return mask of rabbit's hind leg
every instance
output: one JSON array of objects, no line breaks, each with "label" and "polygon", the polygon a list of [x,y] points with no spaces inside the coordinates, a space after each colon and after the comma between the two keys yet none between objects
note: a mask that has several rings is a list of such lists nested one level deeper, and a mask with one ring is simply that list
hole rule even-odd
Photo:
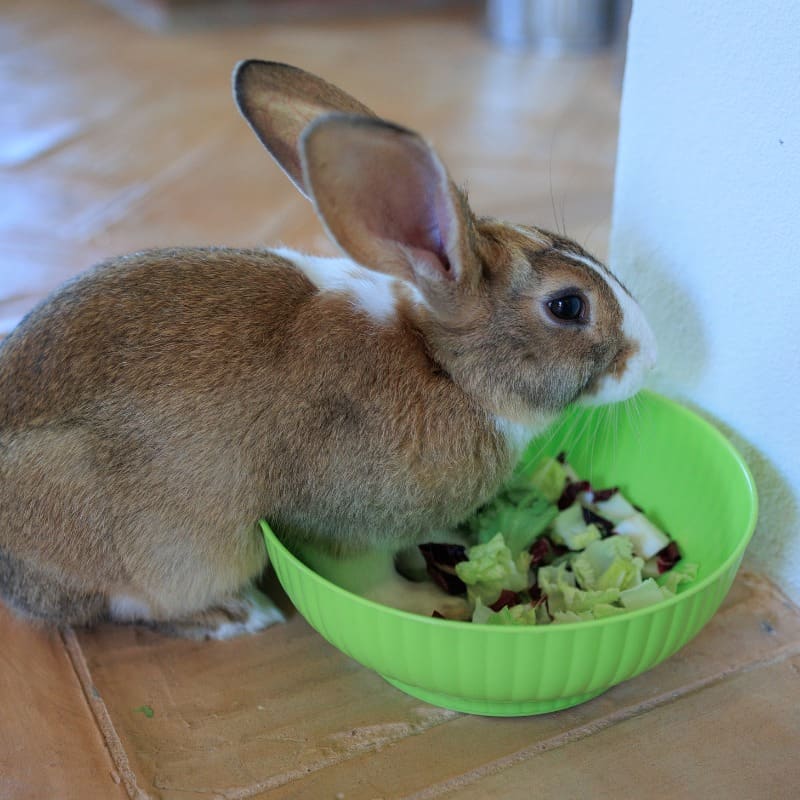
[{"label": "rabbit's hind leg", "polygon": [[32,621],[55,625],[88,626],[108,618],[107,600],[103,594],[84,591],[66,584],[63,577],[35,566],[25,559],[14,556],[0,548],[0,597],[10,609],[22,617]]},{"label": "rabbit's hind leg", "polygon": [[204,610],[171,620],[154,621],[149,624],[155,629],[168,635],[194,639],[226,639],[263,630],[273,624],[286,621],[283,614],[268,596],[249,583],[240,593],[225,599]]}]

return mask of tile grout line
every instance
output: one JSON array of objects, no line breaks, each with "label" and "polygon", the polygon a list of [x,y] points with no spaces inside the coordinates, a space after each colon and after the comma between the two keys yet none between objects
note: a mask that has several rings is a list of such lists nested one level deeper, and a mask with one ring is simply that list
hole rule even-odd
[{"label": "tile grout line", "polygon": [[784,646],[770,656],[727,669],[705,678],[701,678],[683,687],[660,694],[607,715],[584,725],[574,728],[511,754],[482,765],[472,770],[404,796],[397,800],[430,800],[468,786],[486,777],[496,774],[541,754],[578,741],[605,730],[618,723],[624,722],[736,676],[764,667],[772,666],[800,654],[800,643],[792,643]]},{"label": "tile grout line", "polygon": [[151,800],[150,796],[140,789],[124,748],[105,704],[94,686],[89,668],[80,645],[72,628],[63,628],[59,632],[76,676],[81,686],[107,750],[131,800]]},{"label": "tile grout line", "polygon": [[321,759],[309,766],[292,770],[271,776],[252,785],[225,790],[221,789],[213,790],[226,800],[247,800],[261,794],[284,786],[295,780],[302,779],[328,768],[346,763],[352,759],[371,752],[375,752],[386,746],[390,746],[409,737],[420,734],[461,717],[461,713],[431,706],[433,713],[427,718],[417,723],[406,726],[402,732],[387,736],[376,741],[363,742],[348,750],[337,755]]}]

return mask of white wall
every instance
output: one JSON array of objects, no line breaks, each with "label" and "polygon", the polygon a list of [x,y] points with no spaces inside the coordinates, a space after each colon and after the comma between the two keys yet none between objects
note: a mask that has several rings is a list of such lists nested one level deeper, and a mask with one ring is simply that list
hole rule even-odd
[{"label": "white wall", "polygon": [[786,0],[702,0],[634,0],[623,96],[611,248],[611,263],[643,304],[658,336],[661,356],[652,387],[706,411],[727,432],[746,457],[758,484],[761,506],[759,525],[744,564],[767,572],[800,602],[800,4]]}]

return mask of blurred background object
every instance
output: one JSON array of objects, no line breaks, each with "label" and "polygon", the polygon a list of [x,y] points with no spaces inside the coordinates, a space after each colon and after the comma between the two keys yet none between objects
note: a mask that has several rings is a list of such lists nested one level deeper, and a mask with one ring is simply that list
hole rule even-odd
[{"label": "blurred background object", "polygon": [[487,26],[490,36],[504,46],[532,48],[543,55],[554,56],[579,53],[588,54],[607,48],[624,39],[631,8],[631,0],[487,0],[486,11]]},{"label": "blurred background object", "polygon": [[389,0],[279,0],[100,0],[124,16],[149,29],[160,31],[173,31],[221,26],[228,26],[330,19],[346,17],[350,18],[414,12],[434,12],[449,8],[479,5],[479,0],[403,0],[397,3]]},{"label": "blurred background object", "polygon": [[162,32],[206,28],[214,26],[230,26],[400,14],[434,12],[457,7],[484,8],[486,29],[492,39],[502,46],[532,48],[547,56],[593,53],[613,45],[623,38],[633,0],[404,0],[400,2],[360,0],[99,0],[125,17],[146,28]]}]

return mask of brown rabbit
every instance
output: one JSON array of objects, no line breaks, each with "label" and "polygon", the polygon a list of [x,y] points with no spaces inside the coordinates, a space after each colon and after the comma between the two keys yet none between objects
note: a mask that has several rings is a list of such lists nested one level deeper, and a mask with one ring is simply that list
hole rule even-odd
[{"label": "brown rabbit", "polygon": [[[340,90],[296,67],[252,60],[238,65],[234,78],[237,104],[260,139],[315,209],[345,257],[328,260],[285,250],[183,249],[149,251],[107,261],[70,281],[29,314],[0,347],[0,592],[10,607],[29,618],[79,626],[105,619],[143,621],[181,635],[221,637],[263,628],[281,615],[253,585],[267,559],[256,522],[261,516],[323,571],[343,556],[386,555],[460,521],[491,496],[509,475],[522,445],[572,401],[610,402],[633,394],[654,358],[654,339],[635,302],[611,273],[573,242],[536,228],[511,225],[474,215],[431,147],[415,133],[379,118]],[[424,592],[404,601],[381,589],[381,599],[421,610],[434,601]]]}]

